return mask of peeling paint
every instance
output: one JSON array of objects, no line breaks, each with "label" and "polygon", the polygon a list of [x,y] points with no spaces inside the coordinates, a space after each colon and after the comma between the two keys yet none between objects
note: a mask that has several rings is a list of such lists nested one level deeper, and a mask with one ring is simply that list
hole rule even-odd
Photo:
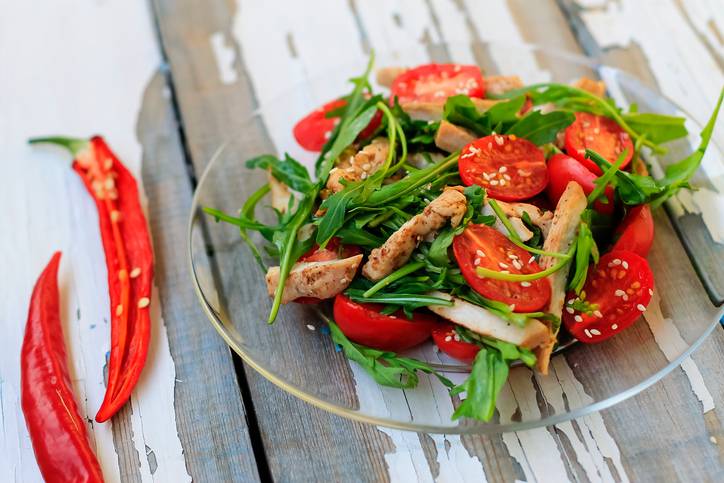
[{"label": "peeling paint", "polygon": [[238,74],[235,67],[236,55],[234,49],[227,42],[223,32],[214,32],[209,38],[216,63],[220,81],[224,84],[234,84],[238,79]]}]

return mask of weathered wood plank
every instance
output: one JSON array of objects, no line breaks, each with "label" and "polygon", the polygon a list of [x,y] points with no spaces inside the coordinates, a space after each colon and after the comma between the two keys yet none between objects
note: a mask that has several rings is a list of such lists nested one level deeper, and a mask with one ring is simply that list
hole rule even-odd
[{"label": "weathered wood plank", "polygon": [[188,277],[186,243],[186,228],[192,192],[171,99],[171,92],[164,75],[158,72],[146,89],[136,131],[143,146],[143,177],[156,256],[156,278],[170,346],[176,369],[174,400],[177,428],[184,450],[187,469],[194,481],[255,481],[259,477],[246,422],[246,411],[242,402],[229,349],[205,320]]}]

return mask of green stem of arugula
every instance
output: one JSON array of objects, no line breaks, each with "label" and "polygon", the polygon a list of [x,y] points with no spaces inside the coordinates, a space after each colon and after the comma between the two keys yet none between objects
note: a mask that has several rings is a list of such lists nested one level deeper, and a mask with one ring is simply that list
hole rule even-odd
[{"label": "green stem of arugula", "polygon": [[[243,206],[240,212],[241,216],[249,219],[253,219],[254,212],[257,204],[271,189],[268,183],[261,187],[249,197]],[[251,240],[245,228],[239,227],[240,235],[251,251],[257,262],[266,274],[267,268],[256,245]]]},{"label": "green stem of arugula", "polygon": [[[569,89],[580,96],[592,101],[602,107],[604,111],[620,125],[636,142],[642,137],[632,129],[614,107],[609,104],[603,99],[593,94],[581,89],[571,86],[555,83],[538,83],[515,90],[516,95],[520,90],[535,90],[547,87],[556,87]],[[649,147],[657,154],[664,154],[666,150],[652,142],[644,139],[643,144]],[[514,94],[511,92],[505,94],[503,97]]]},{"label": "green stem of arugula", "polygon": [[540,272],[529,274],[515,274],[505,273],[480,267],[476,267],[476,274],[481,277],[512,282],[532,281],[547,277],[566,266],[573,255],[575,251],[576,245],[572,243],[571,247],[564,258],[549,268]]},{"label": "green stem of arugula", "polygon": [[566,254],[545,251],[543,250],[528,246],[521,240],[508,218],[494,199],[488,199],[489,204],[508,232],[510,236],[509,239],[517,246],[529,252],[544,256],[548,256],[556,258],[568,259],[570,256]]},{"label": "green stem of arugula", "polygon": [[[596,180],[596,185],[587,198],[589,208],[604,192],[606,187],[612,180],[628,154],[628,148],[626,148],[619,156],[610,169],[609,169]],[[586,151],[586,155],[590,160],[594,155],[598,158],[602,158],[599,154],[592,150],[588,149]]]},{"label": "green stem of arugula", "polygon": [[386,276],[366,291],[365,291],[363,295],[366,299],[385,287],[409,274],[421,269],[426,264],[423,262],[414,262],[406,265]]},{"label": "green stem of arugula", "polygon": [[384,173],[383,179],[387,177],[387,172],[392,164],[392,161],[396,153],[396,139],[398,131],[398,127],[396,118],[385,104],[379,101],[376,105],[383,113],[383,115],[387,118],[388,122],[387,132],[388,136],[388,154],[384,165],[378,170]]},{"label": "green stem of arugula", "polygon": [[207,207],[203,207],[202,210],[206,213],[214,217],[218,221],[224,221],[242,228],[256,230],[269,229],[274,230],[276,227],[264,225],[244,218],[231,216],[218,209]]},{"label": "green stem of arugula", "polygon": [[[397,183],[384,186],[379,190],[371,194],[366,204],[370,206],[375,206],[384,205],[392,199],[404,196],[433,180],[440,174],[457,163],[459,154],[458,150],[445,158],[422,175],[413,183],[408,186],[402,191],[398,191],[395,186]],[[402,178],[398,183],[404,182],[406,178]],[[419,175],[420,171],[417,171],[414,175]]]}]

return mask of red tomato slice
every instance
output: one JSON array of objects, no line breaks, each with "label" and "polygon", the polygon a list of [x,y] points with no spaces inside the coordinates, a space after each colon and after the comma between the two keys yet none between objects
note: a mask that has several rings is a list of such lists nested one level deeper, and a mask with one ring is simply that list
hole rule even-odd
[{"label": "red tomato slice", "polygon": [[654,224],[652,214],[649,205],[640,205],[635,207],[626,215],[616,231],[620,236],[612,248],[612,251],[624,250],[633,252],[643,257],[647,256],[653,243],[654,233]]},{"label": "red tomato slice", "polygon": [[[550,179],[549,183],[546,189],[547,195],[555,207],[570,181],[575,181],[581,186],[586,195],[590,194],[595,187],[594,181],[599,177],[594,174],[577,160],[564,154],[555,154],[548,161],[548,168]],[[594,209],[600,213],[609,215],[614,212],[614,189],[608,185],[604,193],[610,202],[604,204],[598,200],[594,204]]]},{"label": "red tomato slice", "polygon": [[627,148],[629,153],[620,168],[627,166],[633,155],[634,147],[630,136],[613,120],[604,116],[600,116],[584,112],[577,112],[575,121],[565,130],[565,148],[567,153],[575,158],[595,174],[602,174],[601,170],[592,160],[585,158],[585,149],[593,149],[611,163],[615,163],[618,157]]},{"label": "red tomato slice", "polygon": [[475,184],[482,186],[491,198],[507,201],[516,201],[533,197],[544,190],[548,182],[548,173],[543,152],[534,144],[527,140],[511,135],[490,135],[477,140],[462,149],[459,159],[459,171],[463,183],[468,186]]},{"label": "red tomato slice", "polygon": [[422,101],[426,102],[443,100],[450,96],[462,94],[472,97],[482,98],[485,94],[485,85],[481,71],[477,66],[453,64],[427,64],[408,70],[397,77],[393,82],[391,88],[391,99],[397,97],[400,104],[412,101]]},{"label": "red tomato slice", "polygon": [[512,274],[529,274],[541,272],[540,268],[528,252],[513,244],[506,236],[489,226],[471,224],[453,240],[453,251],[464,278],[473,289],[485,297],[514,306],[514,312],[532,312],[542,308],[548,304],[551,294],[550,283],[545,278],[527,282],[509,282],[478,276],[475,270],[477,266],[497,271],[507,270]]},{"label": "red tomato slice", "polygon": [[[324,249],[320,249],[317,243],[306,253],[299,258],[299,262],[313,262],[337,260],[354,256],[362,253],[360,248],[354,245],[340,245],[339,238],[335,237],[329,241]],[[317,304],[323,300],[315,297],[300,297],[294,300],[295,303],[310,304]]]},{"label": "red tomato slice", "polygon": [[432,331],[432,339],[442,352],[455,359],[469,364],[473,362],[480,349],[478,345],[460,340],[452,324],[447,324]]},{"label": "red tomato slice", "polygon": [[[339,121],[339,117],[327,117],[327,113],[335,110],[345,105],[346,101],[343,99],[337,99],[326,104],[309,114],[298,122],[293,129],[293,134],[298,143],[305,149],[310,151],[317,152],[321,151]],[[373,133],[381,123],[382,115],[381,111],[377,111],[367,127],[362,131],[358,137],[362,139],[367,137]]]},{"label": "red tomato slice", "polygon": [[[639,318],[648,305],[653,294],[654,278],[647,261],[636,253],[621,250],[608,252],[600,260],[597,266],[589,269],[589,276],[581,293],[585,300],[569,293],[563,314],[562,321],[569,332],[578,340],[585,343],[596,343],[607,339],[627,328]],[[587,310],[582,312],[571,307],[571,301],[584,304]]]},{"label": "red tomato slice", "polygon": [[413,319],[409,320],[400,312],[390,315],[385,315],[380,313],[383,306],[378,304],[362,304],[354,302],[342,294],[338,294],[335,299],[333,312],[335,321],[343,332],[350,340],[366,346],[382,350],[396,352],[404,351],[420,344],[429,338],[433,329],[438,326],[437,318],[432,314],[419,312],[413,313]]}]

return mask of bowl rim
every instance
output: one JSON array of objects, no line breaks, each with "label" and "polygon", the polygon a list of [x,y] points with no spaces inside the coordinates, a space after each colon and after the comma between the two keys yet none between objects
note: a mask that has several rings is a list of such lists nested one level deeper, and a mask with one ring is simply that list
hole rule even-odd
[{"label": "bowl rim", "polygon": [[[186,242],[187,264],[195,292],[203,310],[212,325],[232,350],[241,357],[243,361],[269,381],[283,390],[313,406],[354,421],[401,430],[439,434],[499,434],[555,425],[607,409],[645,390],[673,371],[700,346],[724,317],[724,306],[720,307],[718,314],[705,330],[677,357],[648,377],[631,387],[616,394],[569,411],[532,420],[510,423],[490,423],[470,425],[444,426],[408,422],[377,416],[373,416],[326,401],[286,381],[254,360],[233,337],[225,327],[231,324],[222,314],[217,313],[202,290],[194,261],[193,234],[195,222],[200,212],[200,188],[209,175],[220,156],[234,141],[226,141],[216,149],[198,180],[193,196],[187,225]],[[469,46],[504,46],[532,52],[539,52],[597,70],[603,68],[625,75],[674,107],[690,119],[695,119],[689,112],[654,88],[624,70],[604,64],[599,59],[541,45],[525,43],[473,41],[463,44]],[[320,78],[331,68],[294,84],[280,92],[267,104],[258,106],[245,117],[245,122],[260,116],[267,105],[278,101]],[[432,44],[432,46],[443,47],[459,44],[454,42]],[[399,48],[389,52],[401,52]]]}]

